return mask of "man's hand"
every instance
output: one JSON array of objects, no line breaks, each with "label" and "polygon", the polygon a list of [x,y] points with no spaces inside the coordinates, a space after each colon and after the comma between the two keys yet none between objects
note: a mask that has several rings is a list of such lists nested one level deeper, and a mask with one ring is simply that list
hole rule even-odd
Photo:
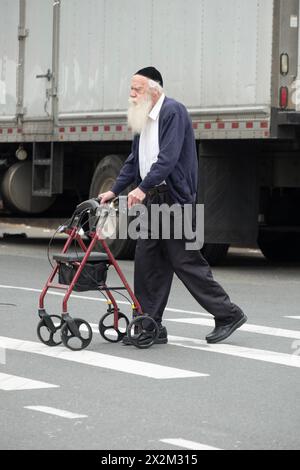
[{"label": "man's hand", "polygon": [[128,207],[129,209],[136,204],[141,204],[145,198],[146,196],[146,195],[141,189],[137,188],[136,188],[128,194]]},{"label": "man's hand", "polygon": [[115,198],[116,197],[115,193],[111,191],[107,191],[107,192],[102,193],[98,195],[98,197],[100,200],[101,204],[103,204],[110,200]]}]

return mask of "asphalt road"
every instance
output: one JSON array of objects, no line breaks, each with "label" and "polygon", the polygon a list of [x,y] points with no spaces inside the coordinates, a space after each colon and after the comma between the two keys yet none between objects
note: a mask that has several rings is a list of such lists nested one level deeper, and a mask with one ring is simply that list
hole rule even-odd
[{"label": "asphalt road", "polygon": [[[139,350],[134,347],[108,343],[96,331],[99,320],[106,310],[105,304],[95,292],[76,293],[70,302],[70,314],[74,317],[81,317],[93,325],[93,340],[86,350],[74,353],[63,346],[51,348],[39,342],[36,333],[38,300],[40,291],[50,272],[46,249],[48,239],[0,239],[0,374],[1,416],[0,449],[94,449],[103,450],[126,449],[160,450],[199,449],[298,449],[300,442],[300,274],[299,265],[272,265],[266,262],[258,250],[237,248],[231,249],[224,265],[213,270],[215,277],[228,292],[232,300],[243,308],[249,318],[248,323],[223,343],[216,345],[206,345],[205,336],[213,327],[212,317],[199,306],[178,279],[174,280],[165,320],[169,336],[169,345],[156,345],[147,350]],[[61,312],[62,295],[49,294],[46,298],[47,313],[57,314]],[[133,262],[123,261],[120,265],[131,284],[133,279]],[[116,286],[117,278],[112,268],[109,273],[109,281]],[[59,240],[52,250],[60,252],[62,245]],[[128,307],[121,302],[121,311],[128,312]]]}]

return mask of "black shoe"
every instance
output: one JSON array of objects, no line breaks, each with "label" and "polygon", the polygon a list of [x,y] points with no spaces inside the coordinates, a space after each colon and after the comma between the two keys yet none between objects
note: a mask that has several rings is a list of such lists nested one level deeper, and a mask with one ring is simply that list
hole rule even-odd
[{"label": "black shoe", "polygon": [[[168,342],[167,331],[166,327],[165,327],[161,325],[159,327],[159,332],[157,337],[154,342],[154,344],[165,344]],[[152,338],[151,333],[149,336],[146,332],[140,336],[140,337],[139,341],[142,345],[144,341],[146,343]],[[127,346],[132,344],[131,340],[130,339],[126,334],[122,339],[122,343]]]},{"label": "black shoe", "polygon": [[247,317],[243,312],[238,318],[226,324],[222,325],[216,326],[212,332],[206,336],[207,343],[217,343],[224,340],[230,336],[235,330],[244,324],[247,320]]}]

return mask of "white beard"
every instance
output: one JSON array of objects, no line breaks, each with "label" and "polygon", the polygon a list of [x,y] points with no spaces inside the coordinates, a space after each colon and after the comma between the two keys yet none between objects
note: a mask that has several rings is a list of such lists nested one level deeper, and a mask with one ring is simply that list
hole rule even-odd
[{"label": "white beard", "polygon": [[132,98],[129,98],[129,104],[127,116],[129,126],[132,130],[134,134],[141,134],[141,133],[147,122],[148,116],[151,110],[152,106],[152,100],[150,95],[147,95],[147,97],[139,102]]}]

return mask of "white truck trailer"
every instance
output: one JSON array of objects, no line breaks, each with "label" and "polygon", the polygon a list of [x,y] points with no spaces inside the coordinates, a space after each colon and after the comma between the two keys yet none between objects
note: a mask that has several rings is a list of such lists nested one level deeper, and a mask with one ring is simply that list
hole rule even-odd
[{"label": "white truck trailer", "polygon": [[[130,151],[132,135],[125,119],[131,76],[143,66],[154,65],[163,75],[166,94],[186,104],[192,119],[199,156],[199,181],[198,200],[205,204],[205,245],[202,251],[212,264],[221,258],[232,243],[258,243],[266,257],[273,259],[300,259],[300,111],[298,87],[300,77],[299,0],[0,0],[0,170],[1,194],[5,210],[29,214],[48,214],[51,208],[64,208],[70,198],[76,203],[110,187]],[[113,250],[118,257],[132,254],[132,243],[121,240],[113,242]]]}]

